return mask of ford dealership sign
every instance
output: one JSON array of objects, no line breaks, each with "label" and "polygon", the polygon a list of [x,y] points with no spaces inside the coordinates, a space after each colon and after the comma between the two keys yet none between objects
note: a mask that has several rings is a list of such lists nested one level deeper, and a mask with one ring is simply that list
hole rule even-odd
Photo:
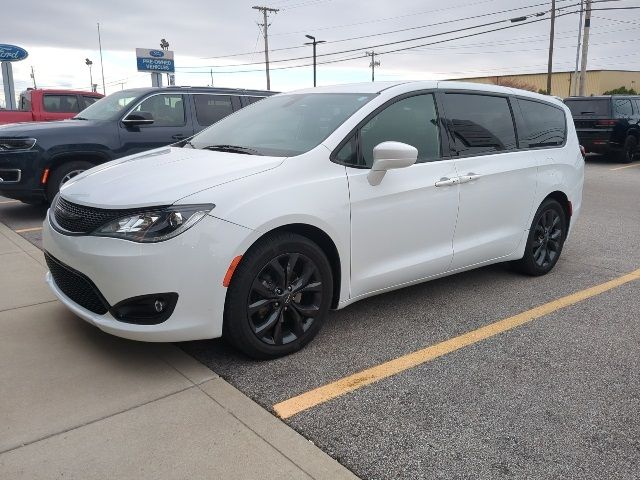
[{"label": "ford dealership sign", "polygon": [[160,50],[150,50],[149,52],[150,56],[158,58],[164,57],[164,52]]},{"label": "ford dealership sign", "polygon": [[137,68],[139,72],[164,73],[174,73],[175,71],[173,51],[165,51],[154,49],[149,49],[137,48],[136,50]]},{"label": "ford dealership sign", "polygon": [[4,62],[6,61],[10,62],[19,61],[26,59],[29,53],[24,49],[20,47],[12,45],[4,44],[0,44],[0,62]]}]

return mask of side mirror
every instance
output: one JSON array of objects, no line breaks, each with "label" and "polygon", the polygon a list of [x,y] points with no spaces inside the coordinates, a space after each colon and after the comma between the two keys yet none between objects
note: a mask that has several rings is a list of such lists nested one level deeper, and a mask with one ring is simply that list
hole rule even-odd
[{"label": "side mirror", "polygon": [[133,112],[123,119],[122,122],[126,127],[133,126],[148,125],[154,123],[153,115],[149,112],[141,111]]},{"label": "side mirror", "polygon": [[418,151],[415,147],[404,143],[392,141],[379,143],[373,150],[373,164],[367,178],[371,186],[379,185],[385,175],[387,170],[408,167],[416,163]]}]

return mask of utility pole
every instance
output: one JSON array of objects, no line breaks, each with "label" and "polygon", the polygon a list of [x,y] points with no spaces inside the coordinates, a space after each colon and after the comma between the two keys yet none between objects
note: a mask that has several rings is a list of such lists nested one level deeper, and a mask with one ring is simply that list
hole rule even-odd
[{"label": "utility pole", "polygon": [[269,58],[268,37],[268,13],[276,13],[280,10],[263,6],[253,6],[252,9],[260,10],[263,14],[263,23],[258,25],[263,27],[263,32],[265,47],[265,66],[266,70],[267,90],[270,90]]},{"label": "utility pole", "polygon": [[556,0],[552,0],[551,15],[550,38],[548,60],[547,85],[547,94],[551,95],[552,81],[553,59],[554,37],[555,22],[556,12]]},{"label": "utility pole", "polygon": [[211,87],[213,87],[213,72],[211,67],[210,71],[211,81]]},{"label": "utility pole", "polygon": [[366,52],[366,56],[370,56],[371,57],[371,61],[369,66],[371,67],[372,71],[371,81],[374,82],[375,80],[375,68],[376,66],[380,66],[380,61],[376,61],[375,59],[375,55],[376,55],[375,51],[370,51],[372,52]]},{"label": "utility pole", "polygon": [[104,77],[103,60],[102,50],[101,43],[100,24],[99,22],[97,23],[98,31],[99,48],[100,56],[101,70],[102,78],[103,94],[106,95],[106,89]]},{"label": "utility pole", "polygon": [[586,8],[584,26],[583,41],[582,48],[581,69],[579,83],[579,95],[584,97],[585,93],[586,69],[587,65],[588,47],[590,26],[591,12],[592,0],[586,0]]},{"label": "utility pole", "polygon": [[304,35],[308,38],[313,41],[305,43],[305,45],[312,45],[313,47],[313,86],[316,87],[316,45],[321,43],[325,43],[325,41],[323,40],[317,41],[315,37],[310,35]]},{"label": "utility pole", "polygon": [[573,96],[577,95],[578,91],[578,79],[580,52],[582,37],[582,26],[584,10],[584,0],[580,0],[580,10],[578,30],[578,35],[576,53],[576,58],[575,65],[573,82],[571,86],[569,96],[573,95]]},{"label": "utility pole", "polygon": [[32,78],[33,82],[33,88],[36,89],[37,89],[36,81],[35,76],[34,68],[35,67],[31,66],[31,72],[30,77]]}]

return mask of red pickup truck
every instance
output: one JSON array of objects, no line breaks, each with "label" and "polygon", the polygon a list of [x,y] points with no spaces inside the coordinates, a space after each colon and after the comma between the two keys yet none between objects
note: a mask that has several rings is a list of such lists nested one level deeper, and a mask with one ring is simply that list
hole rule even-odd
[{"label": "red pickup truck", "polygon": [[5,124],[21,122],[46,121],[62,120],[70,118],[104,96],[95,92],[67,90],[28,89],[20,94],[19,110],[6,110],[0,109],[0,124]]}]

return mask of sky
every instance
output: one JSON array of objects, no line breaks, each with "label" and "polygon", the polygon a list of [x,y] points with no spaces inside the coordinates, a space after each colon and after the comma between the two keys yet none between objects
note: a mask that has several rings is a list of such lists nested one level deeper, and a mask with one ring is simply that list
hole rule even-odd
[{"label": "sky", "polygon": [[[328,43],[318,45],[317,85],[371,81],[371,71],[365,51],[377,51],[376,80],[443,79],[546,71],[550,28],[550,0],[357,0],[265,0],[262,4],[280,10],[269,15],[269,42],[272,90],[286,91],[313,86],[312,47],[304,45],[308,33]],[[13,64],[17,93],[34,84],[29,76],[33,66],[38,87],[90,89],[90,77],[85,58],[93,60],[93,80],[102,91],[97,25],[101,27],[106,94],[122,89],[151,85],[150,74],[136,72],[135,48],[159,48],[160,38],[166,38],[175,54],[177,85],[211,85],[224,87],[265,89],[264,40],[258,23],[262,22],[261,13],[252,8],[257,0],[171,0],[59,0],[8,0],[3,9],[0,32],[0,43],[18,45],[29,51],[29,58]],[[640,70],[640,53],[636,47],[640,24],[640,10],[593,11],[588,68]],[[579,19],[576,11],[581,0],[557,0],[558,12],[554,59],[554,71],[574,70]],[[615,0],[594,3],[594,8],[640,7],[640,0]],[[459,37],[497,28],[502,30],[463,38]],[[509,19],[528,15],[527,20],[513,23]],[[0,89],[0,105],[5,102]],[[347,58],[341,62],[322,63]]]}]

